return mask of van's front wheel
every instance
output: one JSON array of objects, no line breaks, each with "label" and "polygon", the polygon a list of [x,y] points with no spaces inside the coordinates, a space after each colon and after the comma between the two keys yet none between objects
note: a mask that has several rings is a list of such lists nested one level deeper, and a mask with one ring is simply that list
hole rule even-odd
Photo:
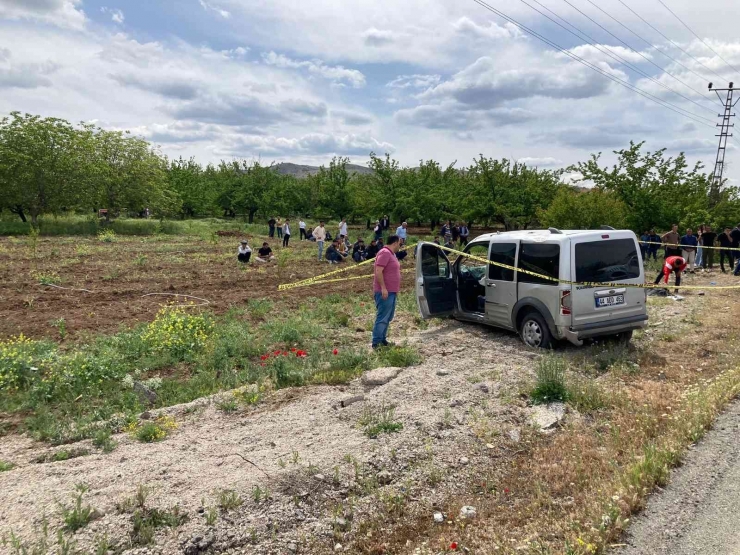
[{"label": "van's front wheel", "polygon": [[547,349],[552,348],[553,339],[549,329],[543,317],[537,312],[529,312],[522,319],[519,330],[522,341],[529,347]]}]

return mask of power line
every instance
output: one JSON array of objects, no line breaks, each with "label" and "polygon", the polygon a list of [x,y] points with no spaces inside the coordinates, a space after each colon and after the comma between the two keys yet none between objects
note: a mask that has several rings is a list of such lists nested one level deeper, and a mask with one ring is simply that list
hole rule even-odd
[{"label": "power line", "polygon": [[711,81],[709,79],[683,64],[683,63],[663,51],[655,45],[637,33],[600,7],[591,0],[585,0],[608,17],[645,43],[657,52],[676,63],[688,71],[692,73],[704,81]]},{"label": "power line", "polygon": [[722,60],[728,66],[734,71],[740,73],[740,71],[733,66],[708,44],[696,33],[674,12],[661,0],[657,0],[664,7],[685,27],[699,40],[710,50]]},{"label": "power line", "polygon": [[472,0],[481,6],[516,26],[522,30],[548,45],[560,51],[560,52],[613,81],[662,106],[697,123],[710,127],[714,129],[716,125],[711,125],[707,123],[702,119],[698,119],[692,114],[679,107],[674,105],[640,89],[632,85],[628,82],[618,78],[606,72],[582,58],[562,47],[488,4],[482,0]]},{"label": "power line", "polygon": [[647,25],[676,47],[703,67],[712,73],[724,80],[726,80],[726,78],[720,75],[715,71],[704,64],[672,40],[638,14],[631,8],[622,0],[618,0],[620,3],[636,16]]},{"label": "power line", "polygon": [[[630,69],[669,91],[707,111],[715,114],[716,110],[708,108],[659,81],[632,64],[627,60],[615,52],[612,52],[609,47],[598,44],[595,39],[583,31],[560,16],[537,0],[531,0],[577,31],[577,33],[575,33],[527,3],[525,0],[520,0],[525,4],[551,21],[580,39],[585,41],[601,52],[622,63]],[[702,117],[695,114],[698,117]]]},{"label": "power line", "polygon": [[708,100],[704,94],[671,73],[666,69],[653,61],[638,50],[632,47],[627,43],[606,28],[567,0],[562,0],[572,8],[578,12],[584,17],[596,25],[629,49],[640,56],[645,60],[672,78],[698,94],[704,101],[713,104],[715,104]]}]

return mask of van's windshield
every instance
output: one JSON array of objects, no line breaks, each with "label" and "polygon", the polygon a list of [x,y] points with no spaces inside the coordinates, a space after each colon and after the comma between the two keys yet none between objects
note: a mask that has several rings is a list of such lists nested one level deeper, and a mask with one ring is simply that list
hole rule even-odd
[{"label": "van's windshield", "polygon": [[578,243],[575,247],[576,282],[612,282],[640,278],[640,265],[635,241],[631,239],[612,239]]}]

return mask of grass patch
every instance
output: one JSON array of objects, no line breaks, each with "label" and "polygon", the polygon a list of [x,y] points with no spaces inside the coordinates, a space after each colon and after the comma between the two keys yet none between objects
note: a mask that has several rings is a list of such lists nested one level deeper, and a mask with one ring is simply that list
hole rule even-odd
[{"label": "grass patch", "polygon": [[70,532],[74,532],[86,526],[91,522],[96,514],[96,511],[90,506],[83,503],[83,495],[88,489],[83,486],[78,486],[78,492],[71,507],[67,507],[63,505],[60,506],[61,514],[65,529]]},{"label": "grass patch", "polygon": [[143,443],[150,443],[162,441],[178,427],[176,422],[172,417],[162,416],[155,421],[134,422],[128,426],[127,430],[132,437]]},{"label": "grass patch", "polygon": [[382,405],[378,407],[369,406],[364,408],[360,417],[358,423],[363,429],[363,433],[368,437],[373,439],[384,433],[396,433],[403,429],[403,424],[395,419],[395,407],[388,405]]},{"label": "grass patch", "polygon": [[567,399],[568,393],[565,381],[565,372],[567,368],[567,363],[562,357],[547,355],[539,359],[537,363],[536,374],[536,381],[534,386],[530,393],[530,397],[533,403],[538,404],[544,404],[552,402],[562,402]]},{"label": "grass patch", "polygon": [[412,366],[421,363],[421,358],[417,351],[414,348],[406,346],[393,346],[388,348],[382,348],[377,351],[378,360],[380,361],[383,366],[404,367]]},{"label": "grass patch", "polygon": [[112,439],[112,435],[110,429],[105,428],[98,431],[92,439],[92,442],[94,446],[100,449],[105,453],[109,453],[113,451],[117,445],[116,441]]},{"label": "grass patch", "polygon": [[243,504],[243,500],[236,491],[227,489],[218,492],[217,497],[217,501],[218,505],[222,510],[227,511],[235,509]]},{"label": "grass patch", "polygon": [[0,472],[4,472],[12,470],[15,466],[13,463],[0,460]]}]

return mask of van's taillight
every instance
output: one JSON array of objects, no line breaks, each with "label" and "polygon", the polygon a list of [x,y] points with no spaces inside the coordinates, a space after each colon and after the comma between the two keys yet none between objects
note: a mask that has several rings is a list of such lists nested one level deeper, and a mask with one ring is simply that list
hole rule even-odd
[{"label": "van's taillight", "polygon": [[571,295],[571,291],[567,290],[560,290],[560,315],[571,315],[572,311]]}]

